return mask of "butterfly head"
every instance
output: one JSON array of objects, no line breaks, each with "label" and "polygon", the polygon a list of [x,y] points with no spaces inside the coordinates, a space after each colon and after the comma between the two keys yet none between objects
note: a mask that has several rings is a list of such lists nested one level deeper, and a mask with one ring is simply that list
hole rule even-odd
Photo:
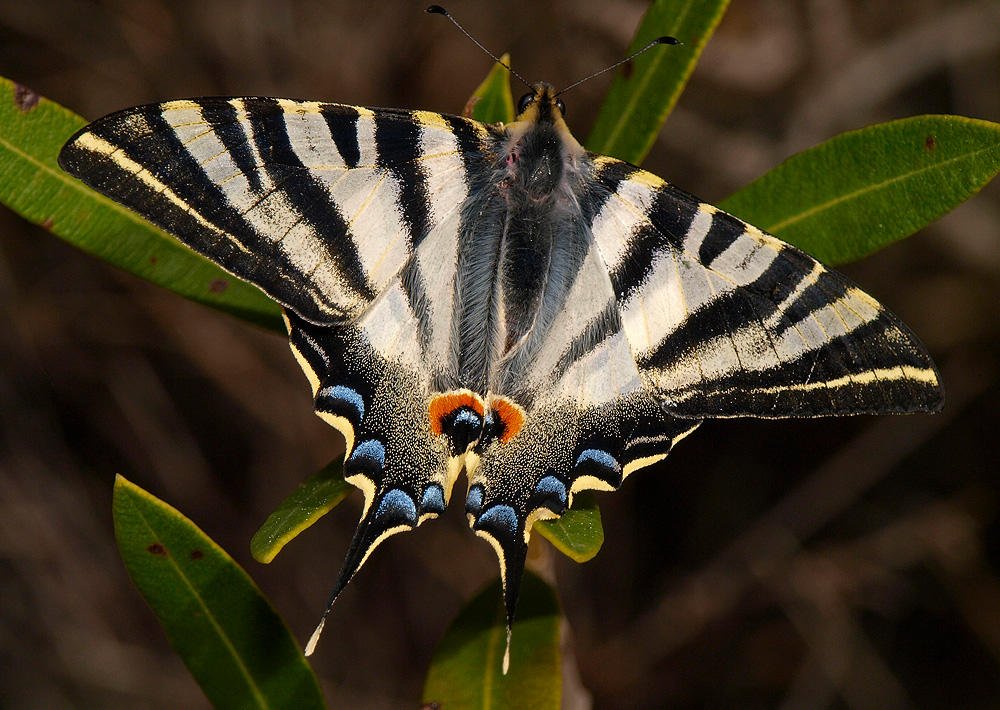
[{"label": "butterfly head", "polygon": [[568,148],[570,153],[582,152],[582,148],[573,136],[564,119],[566,107],[555,88],[547,82],[537,82],[532,87],[532,91],[523,95],[518,102],[516,120],[507,129],[511,136],[520,137],[533,128],[545,128],[554,129],[564,147]]},{"label": "butterfly head", "polygon": [[562,120],[565,115],[566,109],[562,99],[558,98],[558,94],[553,86],[544,82],[537,82],[532,87],[532,91],[525,94],[519,99],[517,107],[517,120],[542,121],[551,121]]}]

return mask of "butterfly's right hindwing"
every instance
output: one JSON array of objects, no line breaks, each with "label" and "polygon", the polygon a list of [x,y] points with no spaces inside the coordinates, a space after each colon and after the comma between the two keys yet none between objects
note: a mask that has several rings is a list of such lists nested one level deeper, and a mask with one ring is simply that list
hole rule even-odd
[{"label": "butterfly's right hindwing", "polygon": [[333,104],[262,98],[184,100],[127,109],[90,124],[67,143],[59,157],[62,167],[97,190],[135,210],[237,276],[249,281],[307,320],[322,324],[356,317],[404,267],[420,243],[443,224],[456,225],[448,216],[465,201],[469,179],[464,152],[481,152],[491,137],[487,128],[475,122],[428,112],[369,109]]},{"label": "butterfly's right hindwing", "polygon": [[611,194],[593,220],[592,232],[610,273],[624,329],[637,364],[651,392],[661,397],[666,412],[689,417],[783,417],[865,413],[894,413],[936,410],[943,399],[935,368],[927,352],[905,325],[865,292],[799,250],[667,184],[659,178],[615,159],[597,158],[595,177]]}]

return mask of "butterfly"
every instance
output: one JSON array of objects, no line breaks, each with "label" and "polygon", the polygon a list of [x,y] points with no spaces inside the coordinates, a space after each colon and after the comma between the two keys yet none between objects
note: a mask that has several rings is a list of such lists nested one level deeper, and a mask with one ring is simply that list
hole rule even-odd
[{"label": "butterfly", "polygon": [[539,82],[520,100],[516,120],[503,126],[429,111],[385,109],[262,97],[188,99],[124,109],[88,125],[69,140],[58,158],[63,169],[156,224],[282,304],[292,351],[312,387],[316,412],[345,438],[344,477],[364,494],[363,513],[325,612],[306,649],[311,654],[334,600],[381,542],[443,514],[463,470],[466,475],[465,509],[471,529],[493,547],[500,563],[508,643],[533,523],[561,516],[582,490],[614,491],[631,473],[660,461],[707,417],[792,417],[933,411],[943,403],[938,374],[928,354],[908,328],[860,288],[796,248],[626,162],[586,151],[568,129],[559,92]]}]

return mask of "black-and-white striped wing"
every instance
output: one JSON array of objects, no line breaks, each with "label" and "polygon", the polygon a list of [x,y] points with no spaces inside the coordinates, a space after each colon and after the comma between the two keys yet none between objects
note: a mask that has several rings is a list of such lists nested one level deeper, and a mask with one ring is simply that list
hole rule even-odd
[{"label": "black-and-white striped wing", "polygon": [[612,193],[593,220],[592,232],[608,266],[623,326],[642,377],[670,413],[686,417],[802,417],[860,413],[896,413],[938,410],[943,400],[935,366],[919,341],[899,319],[846,279],[792,246],[669,185],[656,176],[611,158],[597,157],[595,177]]},{"label": "black-and-white striped wing", "polygon": [[421,242],[442,225],[457,229],[457,220],[448,219],[466,198],[467,184],[463,155],[480,153],[489,135],[484,124],[430,112],[373,109],[325,103],[264,98],[182,100],[127,109],[90,124],[67,143],[59,156],[62,167],[99,191],[138,212],[237,276],[254,284],[305,319],[317,323],[337,322],[357,316],[398,274]]}]

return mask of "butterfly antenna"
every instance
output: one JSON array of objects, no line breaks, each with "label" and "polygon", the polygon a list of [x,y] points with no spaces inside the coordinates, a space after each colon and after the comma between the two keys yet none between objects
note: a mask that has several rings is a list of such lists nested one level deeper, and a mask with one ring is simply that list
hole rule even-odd
[{"label": "butterfly antenna", "polygon": [[675,45],[682,44],[679,40],[671,36],[662,36],[655,39],[640,49],[634,52],[625,58],[607,67],[581,79],[558,91],[554,96],[558,96],[583,83],[602,74],[612,70],[623,64],[627,63],[655,46],[663,44]]},{"label": "butterfly antenna", "polygon": [[514,76],[530,89],[534,89],[527,81],[511,68],[509,64],[503,62],[483,45],[472,35],[444,8],[438,5],[431,5],[426,9],[426,13],[443,15],[449,20],[468,38],[485,53],[489,56],[497,63],[504,67]]}]

